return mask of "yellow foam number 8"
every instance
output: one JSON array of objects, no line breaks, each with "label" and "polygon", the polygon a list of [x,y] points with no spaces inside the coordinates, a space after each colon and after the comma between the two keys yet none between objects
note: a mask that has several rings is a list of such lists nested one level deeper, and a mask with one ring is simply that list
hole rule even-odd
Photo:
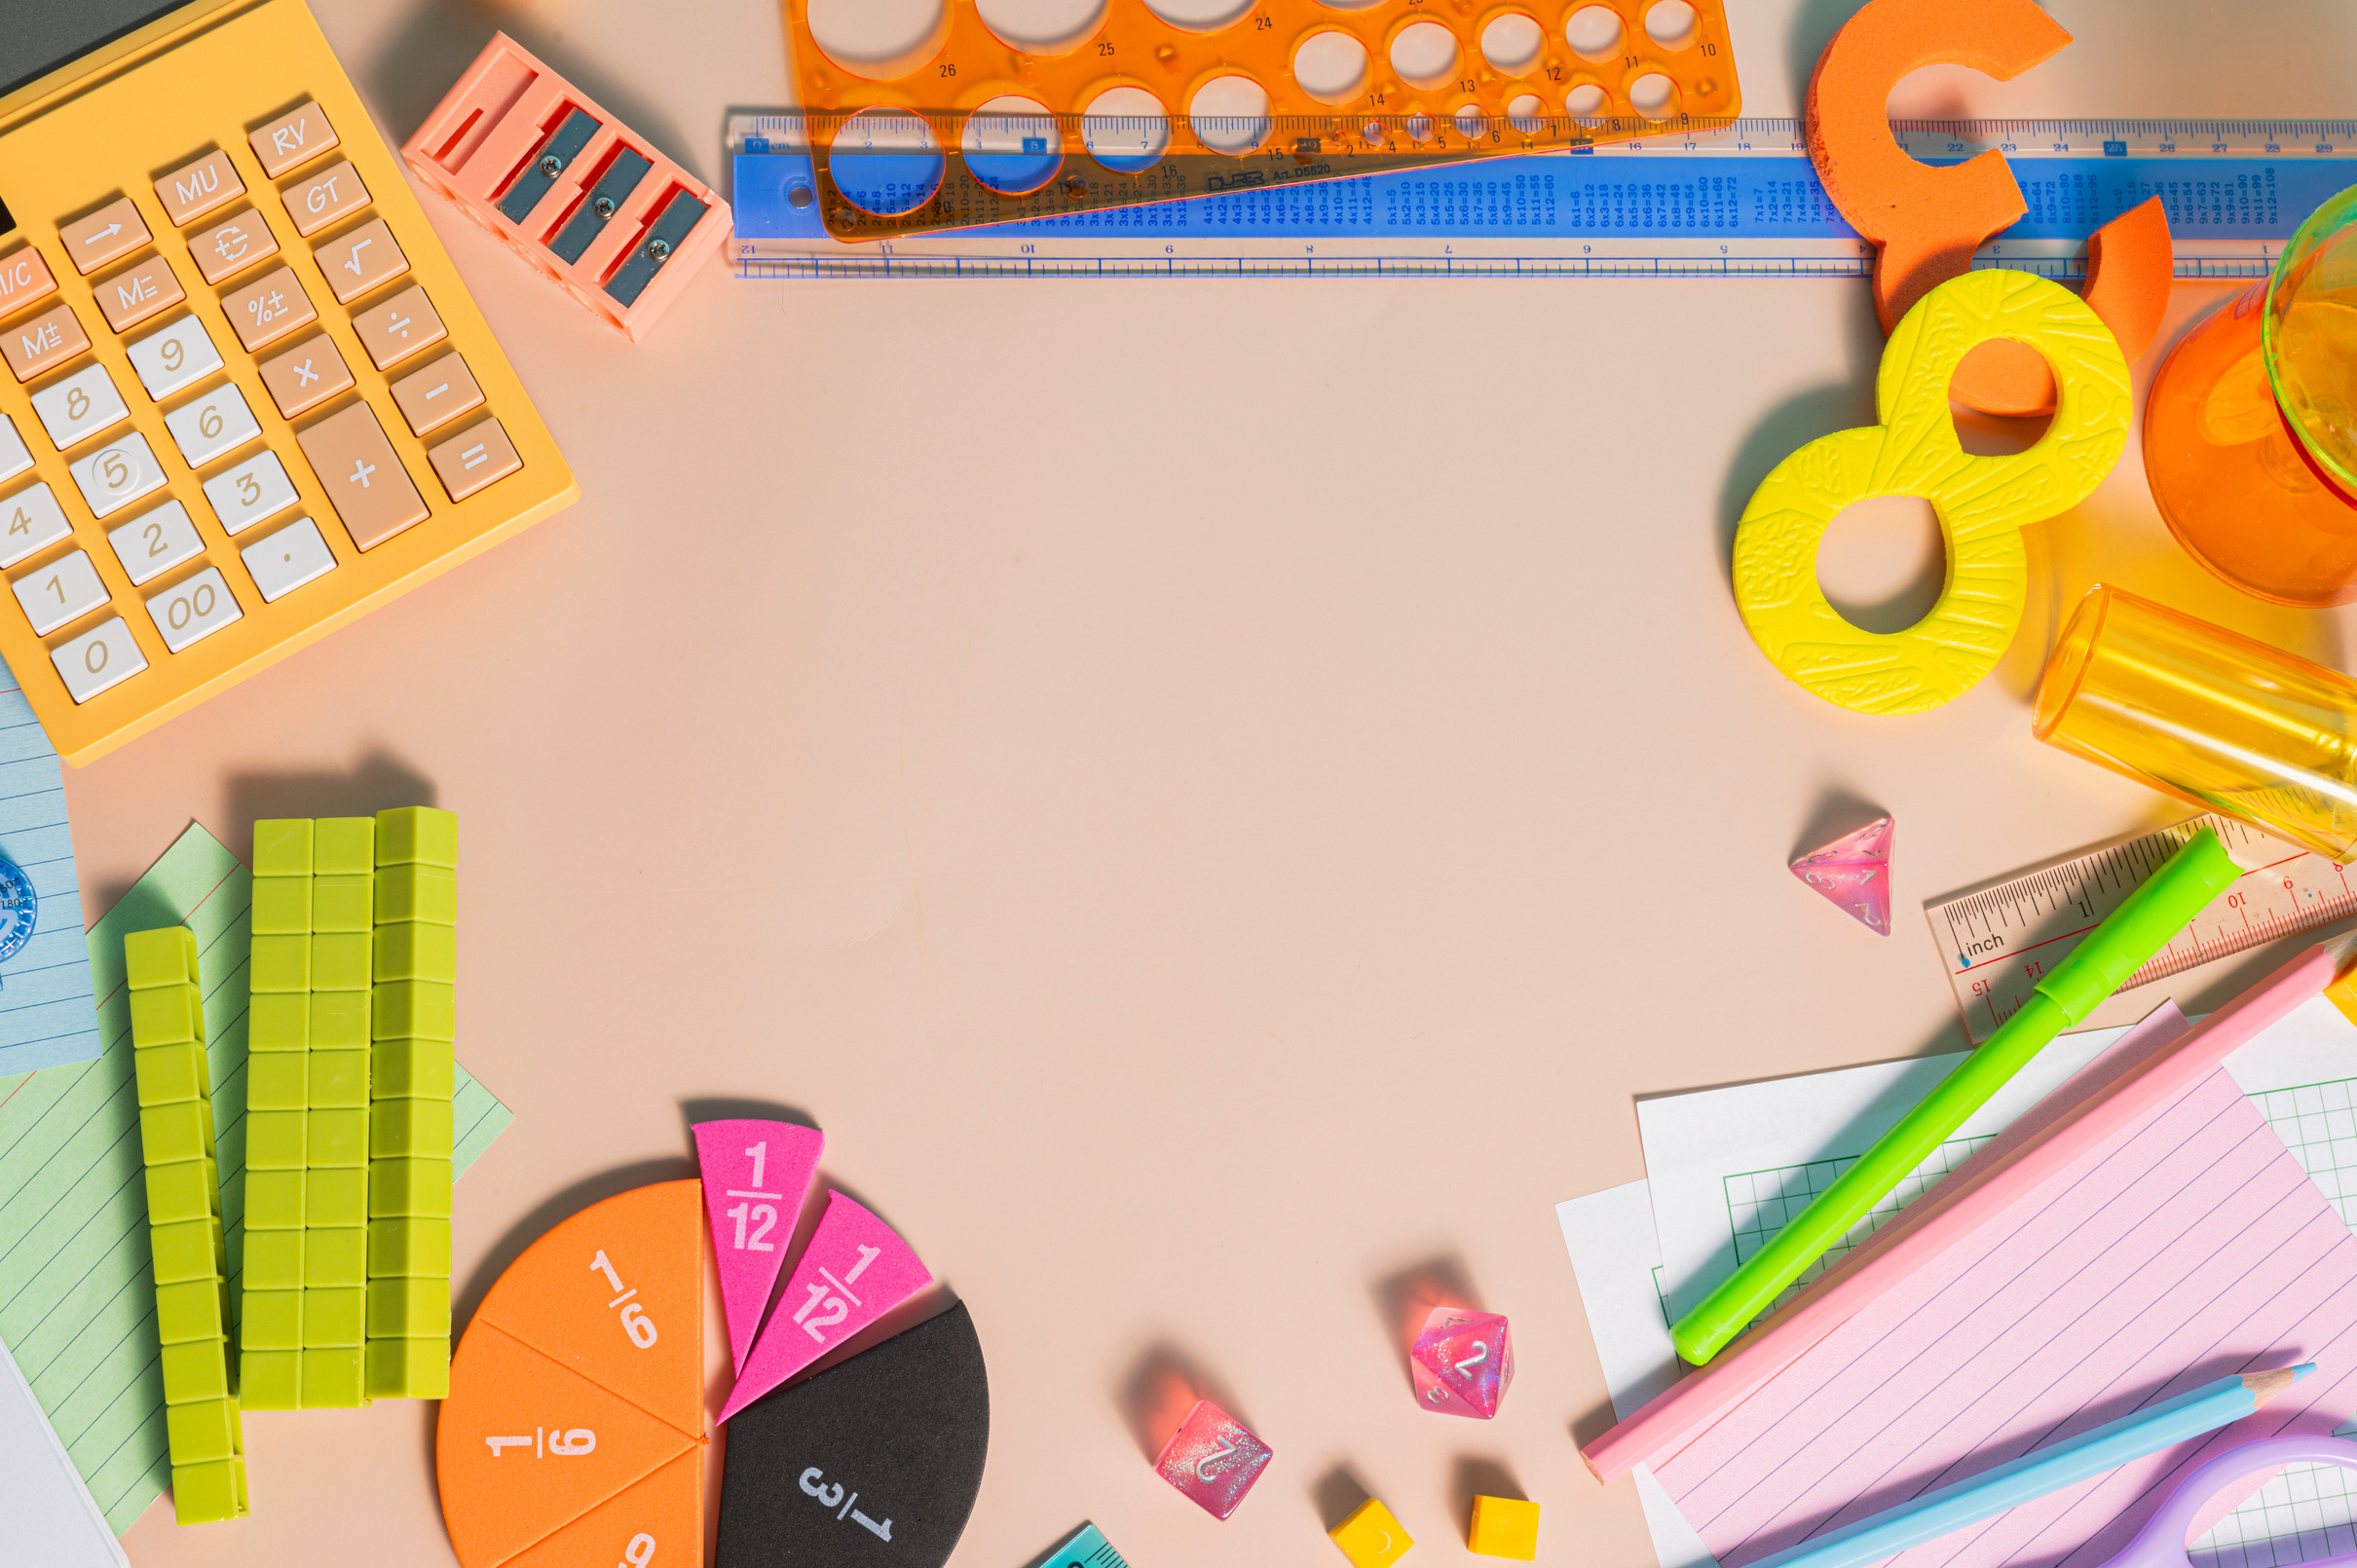
[{"label": "yellow foam number 8", "polygon": [[[2110,331],[2079,298],[2054,282],[2025,274],[1984,269],[1950,280],[1925,295],[1891,333],[1877,374],[1878,426],[1829,434],[1801,447],[1777,466],[1755,491],[1740,521],[1734,545],[1734,585],[1740,615],[1756,643],[1784,676],[1828,702],[1869,714],[1906,714],[1936,708],[1970,689],[1992,670],[2018,627],[2027,588],[2022,526],[2061,513],[2086,497],[2112,468],[2124,447],[2132,405],[2127,365]],[[1937,513],[1948,561],[1944,592],[1925,619],[1900,633],[1877,634],[1851,625],[1827,601],[1815,572],[1819,542],[1836,513],[1857,501],[1885,496],[1923,497]],[[1967,350],[2001,336],[2029,344],[2047,359],[2057,388],[2056,409],[2045,436],[2018,456],[1971,456],[1962,450],[1948,407],[1949,380]]]}]

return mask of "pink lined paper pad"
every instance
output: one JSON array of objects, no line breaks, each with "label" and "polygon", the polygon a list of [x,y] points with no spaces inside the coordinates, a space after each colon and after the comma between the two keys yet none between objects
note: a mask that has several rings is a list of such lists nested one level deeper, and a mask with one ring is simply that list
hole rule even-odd
[{"label": "pink lined paper pad", "polygon": [[[1836,1328],[1723,1419],[1654,1468],[1659,1478],[1724,1568],[1734,1568],[2226,1374],[2316,1361],[2320,1370],[2236,1425],[1889,1559],[1901,1568],[1986,1568],[2014,1563],[2092,1568],[2115,1551],[2190,1466],[2233,1443],[2281,1432],[2329,1434],[2357,1407],[2357,1240],[2229,1076],[2218,1069],[2130,1133],[2101,1143],[1913,1278]],[[2240,1501],[2219,1498],[2202,1528]]]}]

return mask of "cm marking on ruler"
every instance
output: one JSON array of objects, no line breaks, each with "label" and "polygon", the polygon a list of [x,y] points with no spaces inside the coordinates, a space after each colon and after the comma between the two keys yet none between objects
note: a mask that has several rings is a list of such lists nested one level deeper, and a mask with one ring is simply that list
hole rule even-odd
[{"label": "cm marking on ruler", "polygon": [[[1871,253],[1823,197],[1796,120],[1750,119],[1688,128],[1666,122],[1660,135],[1594,147],[1224,194],[1045,220],[859,243],[833,241],[819,219],[802,116],[733,115],[729,123],[737,231],[731,254],[739,278],[1178,276],[1862,277]],[[2027,216],[1978,250],[1974,262],[2078,279],[2088,233],[2151,195],[2165,202],[2180,278],[2263,278],[2297,224],[2325,198],[2357,182],[2357,122],[1996,120],[1894,123],[1893,137],[1924,162],[1948,165],[1992,149],[2005,155],[2027,201]]]},{"label": "cm marking on ruler", "polygon": [[2211,826],[2239,862],[2253,865],[2120,988],[2129,989],[2197,965],[2357,915],[2357,897],[2341,866],[2234,820],[2208,814],[2000,880],[1981,889],[1927,903],[1926,912],[1968,1032],[1975,1044],[1985,1040],[2022,1005],[2040,979],[2203,825]]}]

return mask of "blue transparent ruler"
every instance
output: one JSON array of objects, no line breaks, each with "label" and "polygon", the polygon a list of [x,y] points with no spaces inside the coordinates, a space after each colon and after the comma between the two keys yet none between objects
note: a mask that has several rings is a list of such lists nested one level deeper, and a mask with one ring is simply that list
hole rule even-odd
[{"label": "blue transparent ruler", "polygon": [[[1744,119],[1719,128],[1580,149],[1114,209],[1079,216],[850,244],[831,240],[819,222],[798,115],[732,115],[734,269],[741,278],[949,277],[1863,276],[1872,255],[1823,196],[1793,119]],[[1894,122],[1893,134],[1919,160],[1951,164],[1994,148],[2006,156],[2029,205],[2026,218],[1983,246],[1975,262],[2076,279],[2087,234],[2128,207],[2158,195],[2169,212],[2180,278],[2263,278],[2298,223],[2327,197],[2357,182],[2357,122],[2045,121]]]}]

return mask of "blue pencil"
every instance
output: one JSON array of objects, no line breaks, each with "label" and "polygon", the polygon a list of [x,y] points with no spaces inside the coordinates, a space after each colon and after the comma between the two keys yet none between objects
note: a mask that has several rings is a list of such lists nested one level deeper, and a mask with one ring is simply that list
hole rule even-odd
[{"label": "blue pencil", "polygon": [[2216,1430],[2254,1412],[2277,1394],[2315,1369],[2313,1363],[2293,1367],[2223,1378],[2064,1441],[2035,1451],[1967,1479],[1926,1494],[1896,1508],[1757,1560],[1748,1568],[1860,1568],[2116,1467]]}]

